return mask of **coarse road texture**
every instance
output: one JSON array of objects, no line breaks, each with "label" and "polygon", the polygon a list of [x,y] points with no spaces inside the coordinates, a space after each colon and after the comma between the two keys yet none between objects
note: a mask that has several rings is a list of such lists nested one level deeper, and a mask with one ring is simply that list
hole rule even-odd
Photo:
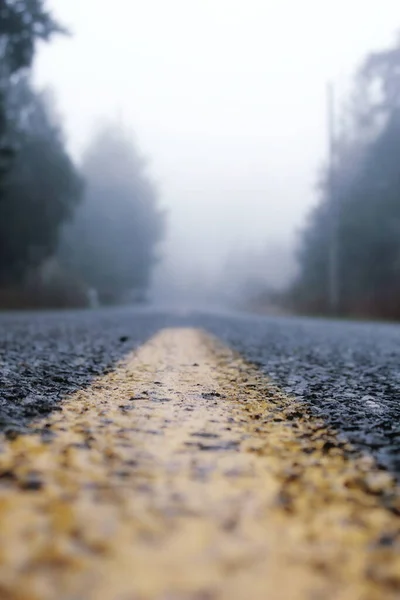
[{"label": "coarse road texture", "polygon": [[400,416],[399,387],[400,327],[284,318],[273,319],[197,313],[179,314],[129,310],[11,315],[0,316],[0,424],[0,600],[381,600],[400,599],[400,516],[399,464]]}]

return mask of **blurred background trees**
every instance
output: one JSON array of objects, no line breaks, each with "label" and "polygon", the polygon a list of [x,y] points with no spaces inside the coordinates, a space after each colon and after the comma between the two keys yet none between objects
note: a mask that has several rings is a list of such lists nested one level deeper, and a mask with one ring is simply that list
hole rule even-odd
[{"label": "blurred background trees", "polygon": [[[166,218],[159,205],[159,191],[151,178],[134,138],[121,124],[108,122],[96,132],[81,160],[70,155],[52,93],[36,91],[31,82],[30,73],[38,44],[66,31],[45,7],[43,0],[0,0],[0,305],[87,305],[94,296],[103,304],[145,300],[158,257],[158,249],[165,232]],[[211,278],[209,296],[219,287],[225,291],[219,298],[247,295],[257,296],[257,303],[282,302],[295,311],[324,314],[329,312],[328,263],[333,218],[337,219],[340,306],[338,312],[343,315],[400,318],[400,42],[367,56],[354,78],[351,94],[340,116],[340,128],[336,135],[333,167],[334,185],[330,185],[327,168],[320,170],[317,188],[318,199],[301,233],[298,251],[298,273],[286,295],[281,290],[283,283],[271,275],[274,269],[292,273],[290,260],[269,244],[260,256],[233,256],[223,273]],[[193,269],[188,257],[193,291],[204,285]],[[15,298],[21,291],[21,302]]]},{"label": "blurred background trees", "polygon": [[65,33],[65,29],[55,20],[49,11],[45,8],[43,0],[0,0],[0,172],[8,167],[15,153],[15,149],[9,139],[8,100],[9,89],[17,76],[32,66],[36,47],[39,40],[49,41],[55,33]]},{"label": "blurred background trees", "polygon": [[8,95],[8,109],[10,138],[17,152],[10,166],[1,178],[0,197],[0,285],[20,283],[27,274],[41,265],[56,252],[60,225],[70,216],[81,199],[83,186],[81,177],[68,154],[60,126],[54,112],[53,98],[47,93],[35,93],[26,77],[10,84]]},{"label": "blurred background trees", "polygon": [[77,273],[98,295],[101,303],[112,303],[123,299],[144,300],[149,286],[151,273],[157,261],[157,246],[163,237],[165,218],[158,206],[158,193],[146,170],[146,164],[137,150],[133,140],[119,124],[106,124],[96,133],[83,158],[82,173],[86,184],[84,201],[76,212],[72,221],[64,229],[59,254],[60,262],[70,271]]},{"label": "blurred background trees", "polygon": [[336,139],[333,188],[331,193],[327,173],[323,172],[318,188],[319,199],[302,233],[298,256],[300,269],[298,278],[291,291],[294,306],[308,312],[325,313],[329,311],[328,292],[328,263],[330,236],[333,215],[336,209],[338,222],[340,314],[346,315],[400,318],[400,47],[397,43],[391,48],[367,57],[355,77],[353,95],[344,111],[341,128]]},{"label": "blurred background trees", "polygon": [[156,247],[163,234],[165,222],[163,213],[158,207],[158,192],[146,172],[145,164],[134,143],[121,127],[106,126],[95,135],[80,165],[70,156],[52,93],[36,91],[31,83],[30,74],[38,42],[48,40],[65,30],[46,9],[43,0],[0,0],[0,308],[15,308],[57,306],[86,306],[95,294],[102,303],[144,299],[157,258]]}]

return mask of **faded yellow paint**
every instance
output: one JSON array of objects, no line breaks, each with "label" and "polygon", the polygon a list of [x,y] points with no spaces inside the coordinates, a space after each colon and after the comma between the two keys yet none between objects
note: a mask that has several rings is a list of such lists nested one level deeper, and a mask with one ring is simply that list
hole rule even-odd
[{"label": "faded yellow paint", "polygon": [[256,369],[200,331],[166,329],[119,365],[117,370],[66,400],[61,411],[40,423],[48,433],[44,438],[34,433],[2,443],[0,458],[0,600],[15,600],[388,600],[400,598],[399,514],[399,491],[391,477],[377,469],[371,459],[360,457],[301,406],[275,389]]}]

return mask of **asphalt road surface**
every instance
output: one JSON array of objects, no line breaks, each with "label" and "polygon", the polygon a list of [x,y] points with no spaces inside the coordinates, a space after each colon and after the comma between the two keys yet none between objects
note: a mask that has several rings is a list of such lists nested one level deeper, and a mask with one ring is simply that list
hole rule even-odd
[{"label": "asphalt road surface", "polygon": [[1,600],[140,600],[299,599],[365,600],[400,598],[400,326],[298,318],[272,318],[207,312],[118,309],[89,312],[2,314],[0,318],[0,596]]}]

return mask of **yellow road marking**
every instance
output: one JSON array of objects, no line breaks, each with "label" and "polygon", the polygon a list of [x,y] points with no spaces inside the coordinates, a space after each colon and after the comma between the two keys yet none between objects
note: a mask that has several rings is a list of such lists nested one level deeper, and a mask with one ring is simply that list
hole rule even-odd
[{"label": "yellow road marking", "polygon": [[346,455],[352,448],[345,446],[319,421],[308,416],[304,408],[275,389],[257,370],[201,332],[194,330],[164,330],[118,366],[117,370],[66,400],[61,413],[53,414],[42,424],[52,436],[47,442],[35,433],[2,443],[0,461],[0,600],[364,600],[388,600],[400,597],[399,520],[399,491],[390,476],[379,472],[371,459]]}]

